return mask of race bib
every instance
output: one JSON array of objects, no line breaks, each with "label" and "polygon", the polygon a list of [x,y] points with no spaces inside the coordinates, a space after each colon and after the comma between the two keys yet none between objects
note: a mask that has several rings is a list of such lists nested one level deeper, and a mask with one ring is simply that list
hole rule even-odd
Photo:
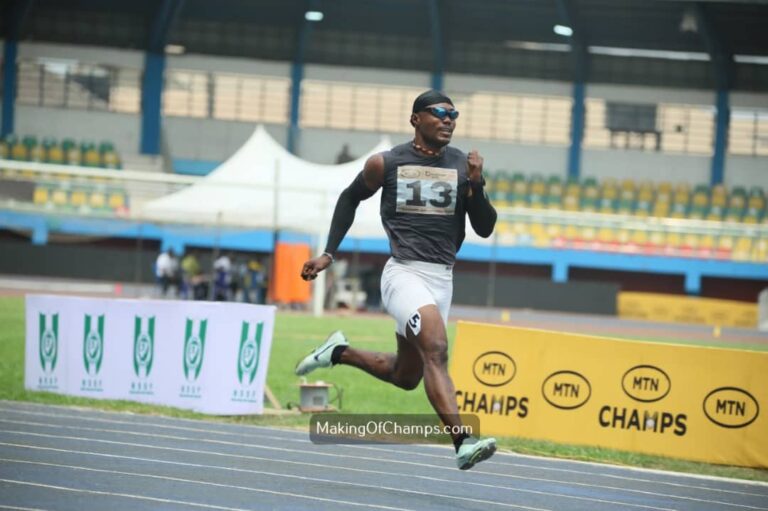
[{"label": "race bib", "polygon": [[440,168],[414,165],[398,166],[397,173],[397,196],[396,213],[409,213],[443,215],[453,215],[455,211],[458,185],[457,169]]}]

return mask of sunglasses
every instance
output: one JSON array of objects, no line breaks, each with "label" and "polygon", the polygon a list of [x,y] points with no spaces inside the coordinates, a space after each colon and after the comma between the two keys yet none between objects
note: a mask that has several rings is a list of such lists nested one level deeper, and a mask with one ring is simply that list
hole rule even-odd
[{"label": "sunglasses", "polygon": [[422,111],[426,111],[434,116],[442,120],[448,117],[452,120],[456,120],[459,115],[459,111],[454,109],[455,110],[450,110],[443,107],[427,107]]}]

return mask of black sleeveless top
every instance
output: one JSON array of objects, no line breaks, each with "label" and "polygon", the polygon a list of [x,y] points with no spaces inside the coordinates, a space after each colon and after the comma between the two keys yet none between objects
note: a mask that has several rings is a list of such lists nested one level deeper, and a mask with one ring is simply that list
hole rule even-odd
[{"label": "black sleeveless top", "polygon": [[468,189],[467,168],[467,154],[449,146],[438,156],[429,156],[417,151],[410,142],[396,146],[389,151],[382,153],[384,161],[384,181],[382,189],[380,212],[383,226],[389,238],[391,254],[398,259],[420,261],[451,265],[455,262],[455,257],[465,237],[465,211]]}]

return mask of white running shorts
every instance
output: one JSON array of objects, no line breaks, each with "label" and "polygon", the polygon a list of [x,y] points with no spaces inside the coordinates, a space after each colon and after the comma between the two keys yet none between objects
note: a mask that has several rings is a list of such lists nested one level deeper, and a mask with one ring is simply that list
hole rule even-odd
[{"label": "white running shorts", "polygon": [[383,305],[389,314],[396,320],[396,332],[405,338],[406,326],[412,320],[411,328],[416,335],[420,330],[420,317],[414,318],[420,307],[431,304],[437,306],[444,323],[447,325],[448,316],[452,298],[453,283],[452,266],[441,264],[417,261],[407,261],[390,258],[384,267],[381,278],[381,289]]}]

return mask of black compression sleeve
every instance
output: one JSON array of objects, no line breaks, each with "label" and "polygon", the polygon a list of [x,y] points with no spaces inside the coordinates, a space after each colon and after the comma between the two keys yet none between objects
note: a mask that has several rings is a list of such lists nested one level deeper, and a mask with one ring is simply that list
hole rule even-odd
[{"label": "black compression sleeve", "polygon": [[354,180],[340,195],[337,202],[333,216],[326,246],[325,251],[333,255],[351,226],[354,220],[356,209],[360,202],[374,195],[377,192],[369,189],[364,180],[362,170]]},{"label": "black compression sleeve", "polygon": [[486,238],[492,234],[497,218],[497,213],[490,202],[488,197],[483,188],[484,179],[482,183],[475,183],[470,180],[470,186],[472,190],[472,196],[468,198],[467,209],[472,227],[479,236]]}]

